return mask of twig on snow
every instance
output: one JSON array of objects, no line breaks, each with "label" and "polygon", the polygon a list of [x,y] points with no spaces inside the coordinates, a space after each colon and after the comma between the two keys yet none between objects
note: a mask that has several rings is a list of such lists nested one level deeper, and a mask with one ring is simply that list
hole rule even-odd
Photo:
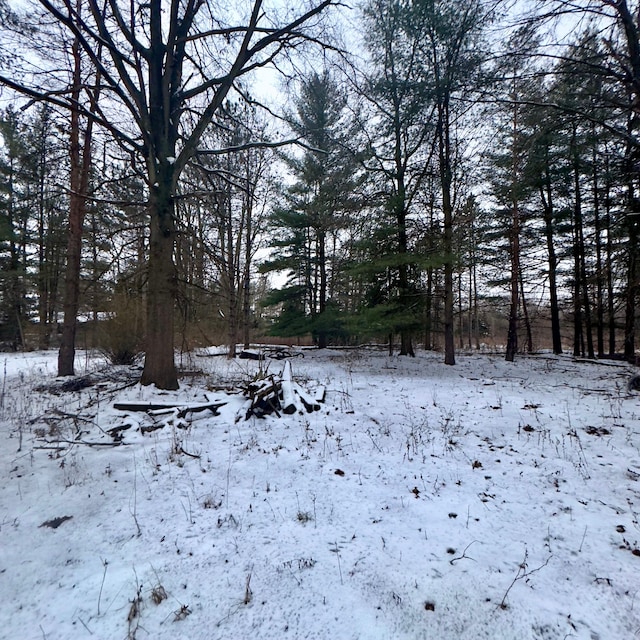
[{"label": "twig on snow", "polygon": [[457,561],[461,559],[469,559],[475,561],[475,559],[471,558],[472,557],[466,555],[466,551],[470,548],[470,546],[479,541],[475,540],[470,543],[465,548],[461,556],[453,558],[449,561],[452,566],[456,561]]},{"label": "twig on snow", "polygon": [[504,610],[507,608],[506,600],[510,591],[518,580],[529,577],[531,575],[539,571],[547,565],[552,556],[550,555],[544,563],[535,569],[527,570],[528,551],[525,547],[525,552],[524,557],[518,568],[516,575],[506,591],[498,607]]}]

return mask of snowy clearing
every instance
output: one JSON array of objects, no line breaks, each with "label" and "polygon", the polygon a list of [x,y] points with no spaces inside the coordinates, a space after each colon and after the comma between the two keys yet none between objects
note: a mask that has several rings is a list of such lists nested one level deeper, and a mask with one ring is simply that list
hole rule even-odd
[{"label": "snowy clearing", "polygon": [[[79,363],[88,386],[54,378],[56,352],[5,356],[0,411],[0,602],[0,638],[28,640],[92,639],[259,639],[386,640],[393,639],[474,640],[579,639],[624,640],[640,636],[640,395],[628,395],[626,385],[632,369],[624,364],[577,362],[570,357],[534,356],[507,363],[499,355],[459,355],[456,367],[442,365],[440,354],[421,353],[414,359],[392,357],[378,350],[324,351],[291,359],[293,377],[304,389],[325,385],[326,401],[318,412],[244,419],[245,397],[224,391],[250,381],[260,370],[283,371],[283,361],[230,361],[207,352],[192,356],[178,392],[161,392],[134,384],[136,372],[84,356]],[[218,412],[128,412],[113,409],[116,402],[192,405],[225,402]]]}]

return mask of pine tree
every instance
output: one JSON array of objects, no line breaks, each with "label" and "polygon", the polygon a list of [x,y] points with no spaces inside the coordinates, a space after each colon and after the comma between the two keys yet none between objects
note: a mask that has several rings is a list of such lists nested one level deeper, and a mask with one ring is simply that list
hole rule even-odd
[{"label": "pine tree", "polygon": [[263,267],[270,270],[285,270],[289,273],[286,286],[270,295],[269,303],[283,303],[283,311],[276,330],[293,335],[312,333],[319,348],[326,347],[329,339],[342,333],[337,311],[340,295],[338,283],[342,276],[338,259],[341,243],[341,233],[349,223],[360,178],[354,154],[350,150],[351,127],[346,117],[346,98],[331,75],[326,71],[321,74],[314,73],[302,82],[300,94],[296,102],[296,110],[291,119],[291,127],[305,147],[300,156],[290,155],[284,157],[294,180],[284,195],[283,204],[272,216],[272,224],[279,231],[271,244],[276,250],[275,258]]}]

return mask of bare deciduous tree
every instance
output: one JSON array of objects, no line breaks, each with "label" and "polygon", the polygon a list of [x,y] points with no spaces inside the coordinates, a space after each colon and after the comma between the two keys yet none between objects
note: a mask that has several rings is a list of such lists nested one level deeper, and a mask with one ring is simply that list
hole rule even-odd
[{"label": "bare deciduous tree", "polygon": [[[242,80],[253,71],[266,66],[304,41],[317,39],[310,35],[320,14],[333,4],[335,0],[321,0],[293,18],[291,11],[256,0],[252,4],[228,9],[204,0],[150,0],[144,3],[115,0],[86,0],[86,11],[81,12],[76,0],[36,0],[46,13],[64,28],[93,66],[100,81],[101,98],[93,114],[89,104],[77,101],[63,86],[43,86],[38,73],[14,74],[5,66],[0,73],[0,82],[38,99],[44,99],[69,109],[75,108],[111,133],[146,179],[148,192],[149,245],[147,295],[146,355],[142,383],[169,389],[178,387],[173,348],[176,277],[173,253],[176,233],[175,200],[179,180],[186,165],[197,152],[202,137],[232,92],[243,93]],[[57,77],[50,70],[47,77],[49,83]],[[34,72],[33,67],[22,71]]]}]

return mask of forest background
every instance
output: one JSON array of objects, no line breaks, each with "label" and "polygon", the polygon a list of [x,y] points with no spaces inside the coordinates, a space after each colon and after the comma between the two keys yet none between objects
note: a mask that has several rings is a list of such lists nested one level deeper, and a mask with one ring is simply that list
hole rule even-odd
[{"label": "forest background", "polygon": [[173,349],[225,343],[229,354],[269,335],[324,346],[379,341],[411,357],[417,344],[442,351],[446,364],[454,364],[456,348],[502,347],[507,359],[542,348],[592,357],[619,355],[635,362],[638,274],[640,63],[640,3],[604,0],[509,3],[496,0],[367,0],[348,7],[332,2],[253,2],[231,7],[199,0],[181,0],[122,3],[117,0],[51,0],[0,2],[0,339],[5,349],[59,348],[58,374],[73,374],[75,345],[100,348],[121,364],[146,353],[142,382],[171,390],[179,385]]}]

